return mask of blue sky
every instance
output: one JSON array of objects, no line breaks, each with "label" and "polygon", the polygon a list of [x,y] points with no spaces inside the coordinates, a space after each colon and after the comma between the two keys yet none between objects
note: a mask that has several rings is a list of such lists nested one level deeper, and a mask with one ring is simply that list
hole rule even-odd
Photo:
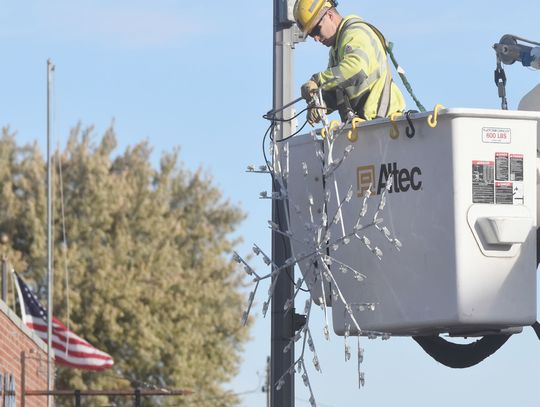
[{"label": "blue sky", "polygon": [[[202,168],[211,175],[226,197],[242,206],[249,216],[238,232],[245,240],[239,251],[247,255],[253,242],[270,251],[266,221],[270,216],[268,202],[257,199],[259,192],[270,188],[268,177],[244,173],[247,164],[262,164],[261,139],[267,124],[261,117],[272,105],[272,0],[224,2],[212,1],[81,1],[53,0],[46,2],[4,2],[0,11],[0,38],[3,54],[0,82],[0,123],[16,131],[20,142],[36,141],[44,147],[46,130],[46,59],[51,58],[57,66],[54,77],[54,143],[63,143],[73,125],[95,126],[96,140],[113,121],[119,140],[118,151],[145,139],[154,146],[156,164],[161,152],[180,145],[182,159],[190,169]],[[405,2],[386,0],[378,9],[363,2],[342,0],[339,7],[343,14],[358,14],[378,26],[395,45],[394,50],[417,95],[428,109],[440,102],[448,107],[498,108],[500,104],[493,78],[495,56],[491,46],[507,32],[540,42],[537,8],[531,0],[501,1]],[[327,344],[315,319],[313,331],[324,374],[318,375],[312,368],[311,376],[319,406],[380,405],[452,406],[457,405],[534,405],[537,369],[540,364],[539,344],[531,329],[512,338],[497,354],[473,369],[455,371],[433,362],[411,339],[395,338],[385,342],[364,340],[367,387],[358,391],[355,362],[343,362],[343,339],[333,336]],[[260,392],[269,346],[270,321],[260,318],[260,305],[265,299],[259,296],[251,342],[246,346],[241,372],[229,386],[235,392],[257,391],[243,396],[245,406],[265,406],[265,395]],[[327,49],[309,40],[295,49],[295,95],[299,95],[299,85],[326,65]],[[540,82],[540,73],[516,65],[505,67],[508,79],[509,108],[516,108],[521,96]],[[302,381],[297,381],[297,406],[308,405]],[[407,107],[415,108],[409,98]]]}]

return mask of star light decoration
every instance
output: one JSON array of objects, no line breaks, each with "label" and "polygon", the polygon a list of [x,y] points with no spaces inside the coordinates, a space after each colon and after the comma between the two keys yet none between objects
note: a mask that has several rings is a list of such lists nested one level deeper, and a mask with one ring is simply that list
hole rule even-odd
[{"label": "star light decoration", "polygon": [[[303,214],[299,203],[290,201],[286,185],[289,169],[288,163],[289,145],[284,142],[282,147],[273,141],[269,147],[274,157],[273,164],[257,167],[250,165],[246,171],[250,173],[270,173],[279,189],[277,192],[269,193],[264,191],[259,194],[259,199],[288,200],[288,209],[284,226],[268,221],[269,228],[274,232],[283,235],[291,241],[297,241],[308,245],[311,249],[304,253],[295,253],[280,266],[276,265],[260,247],[254,244],[252,250],[270,269],[269,273],[260,276],[236,251],[233,256],[234,261],[242,265],[247,275],[253,278],[254,288],[250,293],[247,308],[242,317],[242,323],[246,325],[260,282],[271,279],[266,301],[262,305],[262,316],[266,316],[275,288],[277,276],[287,268],[302,264],[309,264],[308,274],[313,273],[317,277],[311,281],[304,276],[298,279],[293,297],[287,300],[284,306],[284,311],[291,312],[300,287],[305,284],[312,295],[316,286],[323,294],[317,299],[324,315],[323,335],[327,341],[329,338],[327,294],[333,299],[342,302],[352,324],[346,324],[344,335],[344,347],[345,361],[350,361],[352,354],[349,340],[352,325],[358,334],[357,356],[359,389],[365,385],[365,374],[362,370],[364,351],[360,342],[360,336],[366,336],[370,339],[381,338],[386,341],[391,336],[387,333],[362,330],[355,316],[354,311],[366,312],[375,310],[377,303],[352,304],[347,301],[331,268],[332,264],[336,265],[339,272],[345,274],[350,273],[358,283],[362,283],[366,278],[365,274],[329,255],[342,245],[346,246],[355,243],[362,246],[379,259],[383,257],[383,251],[372,243],[365,233],[367,229],[374,229],[382,234],[391,245],[399,251],[402,244],[383,223],[382,215],[385,207],[388,193],[392,186],[392,175],[387,179],[386,186],[379,199],[378,206],[373,218],[367,220],[368,204],[371,198],[371,185],[363,192],[361,209],[355,222],[348,232],[342,221],[342,208],[351,202],[354,187],[350,185],[344,198],[340,200],[337,185],[333,194],[328,187],[324,195],[323,209],[320,221],[314,219],[316,201],[311,191],[306,191],[307,205],[311,219],[302,219]],[[296,372],[300,374],[304,384],[310,393],[309,403],[314,407],[316,403],[305,362],[306,344],[313,356],[311,360],[316,371],[322,372],[309,325],[312,299],[308,299],[305,304],[306,323],[291,339],[283,352],[287,353],[294,344],[302,339],[302,348],[300,356],[276,383],[276,389],[280,390],[285,383],[285,377]],[[336,129],[329,126],[327,120],[323,118],[327,135],[324,139],[327,155],[318,147],[314,153],[322,165],[322,174],[327,179],[333,178],[337,182],[334,176],[336,171],[348,157],[354,148],[350,143],[337,160],[333,159],[335,140],[342,134],[349,123],[350,119]],[[299,217],[305,225],[302,236],[295,235],[289,228],[291,215]],[[328,216],[329,202],[333,197],[340,203],[332,217]],[[342,236],[334,238],[330,231],[330,226],[341,224]],[[308,178],[309,170],[307,163],[301,162],[301,170],[304,177]],[[331,283],[331,293],[325,292],[326,283]],[[313,131],[311,135],[314,141],[319,140]]]}]

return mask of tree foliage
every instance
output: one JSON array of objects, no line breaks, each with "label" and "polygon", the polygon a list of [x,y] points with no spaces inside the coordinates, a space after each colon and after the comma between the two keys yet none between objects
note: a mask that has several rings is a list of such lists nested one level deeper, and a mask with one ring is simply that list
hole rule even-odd
[{"label": "tree foliage", "polygon": [[[55,314],[59,319],[70,322],[70,328],[96,346],[111,354],[116,362],[111,372],[93,373],[64,368],[57,369],[56,387],[74,389],[143,387],[148,384],[162,387],[194,389],[195,393],[192,397],[149,399],[146,404],[217,406],[231,406],[238,401],[221,387],[237,373],[242,343],[247,339],[247,331],[239,326],[244,300],[241,294],[242,281],[229,257],[235,241],[230,237],[243,216],[239,209],[224,199],[209,177],[201,171],[190,172],[180,164],[178,150],[163,155],[158,170],[151,165],[151,149],[147,141],[128,148],[123,154],[113,157],[116,144],[114,129],[109,129],[97,144],[93,142],[92,128],[82,130],[79,125],[71,133],[65,149],[54,156],[54,214]],[[0,207],[0,230],[10,237],[9,247],[4,247],[15,269],[21,271],[24,277],[43,287],[46,280],[46,163],[37,146],[17,146],[15,136],[4,128],[0,144],[0,186],[3,192]],[[67,245],[63,236],[63,222],[65,226]]]}]

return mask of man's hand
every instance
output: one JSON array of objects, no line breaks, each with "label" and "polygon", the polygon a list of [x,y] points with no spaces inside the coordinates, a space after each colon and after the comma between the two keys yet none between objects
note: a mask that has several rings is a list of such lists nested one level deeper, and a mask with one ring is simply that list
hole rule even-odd
[{"label": "man's hand", "polygon": [[310,80],[301,86],[301,94],[304,99],[308,102],[310,102],[314,93],[318,90],[318,86],[316,82],[312,80]]},{"label": "man's hand", "polygon": [[311,108],[309,108],[307,114],[307,120],[309,124],[313,126],[315,123],[319,123],[321,121],[321,117],[317,108],[313,107]]},{"label": "man's hand", "polygon": [[326,106],[323,100],[320,105],[316,107],[314,106],[309,107],[307,113],[307,120],[309,124],[313,126],[313,124],[318,123],[321,121],[323,116],[326,111]]}]

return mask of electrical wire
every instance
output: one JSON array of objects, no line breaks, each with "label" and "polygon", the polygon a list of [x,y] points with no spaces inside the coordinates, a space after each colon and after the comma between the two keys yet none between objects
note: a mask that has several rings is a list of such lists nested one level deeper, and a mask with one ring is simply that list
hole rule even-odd
[{"label": "electrical wire", "polygon": [[[275,142],[271,134],[273,131],[276,125],[275,121],[272,122],[266,131],[263,137],[262,144],[262,150],[265,163],[269,171],[272,181],[272,185],[276,185],[276,182],[270,163],[266,154],[266,150],[265,146],[267,137],[270,133],[270,139]],[[304,292],[309,292],[309,290],[303,288],[298,286],[292,277],[288,268],[287,267],[286,272],[288,277],[295,287]],[[287,140],[299,133],[304,128],[307,123],[307,119],[306,121],[298,131],[282,140],[281,141]],[[288,247],[287,246],[284,239],[280,239],[283,245],[284,252],[287,252]],[[276,211],[276,213],[278,224],[281,224],[279,216],[279,211]],[[283,121],[289,121],[293,119],[293,118],[289,119]],[[304,111],[308,109],[304,109]]]},{"label": "electrical wire", "polygon": [[290,118],[286,119],[277,118],[276,119],[275,114],[269,115],[268,113],[263,115],[262,117],[267,120],[274,122],[288,122],[293,120],[298,117],[303,113],[309,109],[309,107],[307,107],[302,110],[295,115]]},{"label": "electrical wire", "polygon": [[300,133],[304,128],[308,122],[307,119],[302,126],[296,132],[285,138],[278,140],[274,140],[272,136],[270,136],[270,138],[273,142],[277,143],[281,143],[290,139]]},{"label": "electrical wire", "polygon": [[[275,122],[289,122],[300,116],[303,112],[307,111],[311,106],[302,110],[297,114],[290,118],[286,119],[280,119],[270,116],[267,114],[263,115],[262,117],[267,120],[272,121],[271,127],[275,126]],[[285,138],[278,140],[274,140],[274,138],[270,134],[270,139],[274,142],[280,143],[286,141],[300,133],[304,128],[308,122],[307,118],[306,120],[300,128],[294,133],[290,135]],[[327,108],[326,108],[327,113],[331,110]]]}]

